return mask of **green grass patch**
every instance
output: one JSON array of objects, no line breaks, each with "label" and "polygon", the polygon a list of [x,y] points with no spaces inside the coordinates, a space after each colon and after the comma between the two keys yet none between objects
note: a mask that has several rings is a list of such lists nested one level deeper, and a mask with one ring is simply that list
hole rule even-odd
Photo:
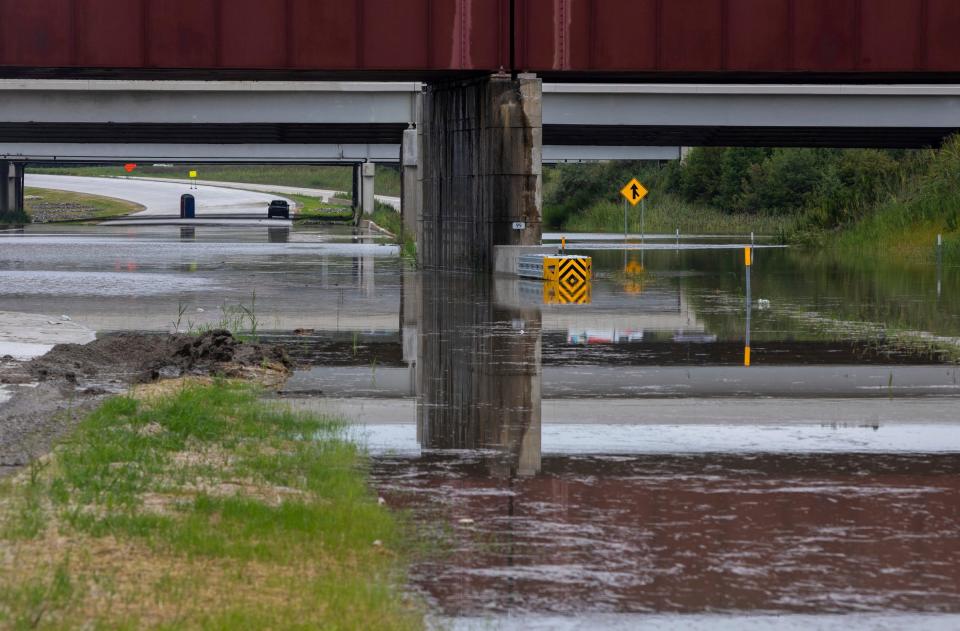
[{"label": "green grass patch", "polygon": [[353,218],[353,209],[349,204],[330,202],[324,202],[321,198],[299,195],[284,195],[296,202],[298,208],[294,219],[303,220],[349,220]]},{"label": "green grass patch", "polygon": [[[186,179],[192,169],[198,171],[198,179],[213,181],[263,184],[342,191],[353,190],[353,177],[352,166],[272,165],[180,165],[173,167],[159,167],[142,165],[133,173],[133,177],[152,177]],[[108,166],[31,168],[30,172],[66,175],[97,176],[128,176],[122,165]],[[400,179],[398,170],[387,165],[378,165],[375,177],[375,187],[378,194],[396,196],[400,195]]]},{"label": "green grass patch", "polygon": [[393,208],[377,202],[375,211],[371,217],[372,221],[385,230],[399,236],[403,230],[402,215]]},{"label": "green grass patch", "polygon": [[380,202],[376,202],[376,209],[371,218],[372,221],[383,229],[388,231],[395,236],[395,242],[401,246],[401,255],[405,258],[412,259],[416,259],[416,252],[415,235],[407,233],[404,229],[402,215],[394,208]]},{"label": "green grass patch", "polygon": [[127,215],[144,210],[143,206],[125,200],[65,191],[30,188],[25,189],[25,209],[34,222],[98,220]]},{"label": "green grass patch", "polygon": [[[745,235],[753,232],[759,235],[778,236],[792,229],[795,220],[788,216],[740,214],[730,214],[709,207],[688,203],[667,193],[653,197],[647,204],[643,224],[647,233],[673,233],[678,229],[684,234],[716,234]],[[562,229],[573,232],[605,232],[622,233],[624,228],[624,209],[622,203],[603,201],[592,204],[582,212],[569,215]],[[627,226],[630,233],[641,233],[641,209],[639,205],[627,208]]]},{"label": "green grass patch", "polygon": [[406,629],[422,627],[422,614],[403,594],[405,558],[411,549],[401,520],[379,504],[368,486],[364,453],[345,436],[345,425],[338,419],[302,414],[261,402],[256,388],[217,381],[211,385],[187,385],[171,391],[112,399],[86,418],[69,439],[49,459],[0,488],[1,545],[9,552],[0,561],[0,627],[49,628],[268,628]]}]

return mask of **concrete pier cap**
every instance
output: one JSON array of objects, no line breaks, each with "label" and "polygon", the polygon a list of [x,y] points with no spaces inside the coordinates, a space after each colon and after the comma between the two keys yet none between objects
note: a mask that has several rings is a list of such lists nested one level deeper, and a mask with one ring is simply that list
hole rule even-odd
[{"label": "concrete pier cap", "polygon": [[421,133],[421,172],[422,204],[418,219],[418,248],[421,266],[430,269],[494,272],[494,246],[516,246],[539,245],[542,233],[542,82],[536,76],[523,74],[516,77],[498,74],[478,79],[429,84],[424,94]]}]

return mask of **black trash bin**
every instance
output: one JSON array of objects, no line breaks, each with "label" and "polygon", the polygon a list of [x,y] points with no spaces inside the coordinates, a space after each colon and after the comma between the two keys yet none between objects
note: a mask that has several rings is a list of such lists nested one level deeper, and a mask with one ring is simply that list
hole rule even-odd
[{"label": "black trash bin", "polygon": [[289,219],[290,213],[289,203],[284,200],[272,200],[268,209],[268,219],[277,218]]},{"label": "black trash bin", "polygon": [[180,218],[189,219],[195,218],[195,199],[193,195],[187,194],[181,195],[180,208]]}]

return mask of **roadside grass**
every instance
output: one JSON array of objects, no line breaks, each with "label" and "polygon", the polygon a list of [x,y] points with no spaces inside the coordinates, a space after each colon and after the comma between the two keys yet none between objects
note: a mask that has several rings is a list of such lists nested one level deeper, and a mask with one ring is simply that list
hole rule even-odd
[{"label": "roadside grass", "polygon": [[405,558],[410,549],[401,520],[379,504],[368,487],[363,451],[347,439],[342,421],[304,414],[261,402],[253,385],[217,381],[142,388],[129,396],[112,399],[86,418],[67,441],[49,456],[0,487],[0,628],[248,628],[421,629],[422,613],[403,593]]},{"label": "roadside grass", "polygon": [[[712,208],[687,203],[671,195],[661,195],[647,203],[643,224],[646,233],[674,233],[678,228],[682,234],[706,234],[747,235],[751,232],[761,235],[780,237],[792,229],[795,219],[788,216],[729,214]],[[601,232],[622,233],[624,228],[623,203],[598,202],[582,212],[571,215],[562,229],[573,232]],[[628,207],[628,231],[638,234],[641,230],[641,207]],[[544,216],[549,216],[550,212],[547,208]]]},{"label": "roadside grass", "polygon": [[960,229],[947,218],[927,217],[918,219],[904,203],[891,202],[872,216],[837,234],[815,240],[816,245],[832,247],[841,252],[847,252],[853,256],[907,263],[928,263],[934,261],[937,255],[937,236],[941,235],[943,239],[942,259],[949,264],[960,264]]},{"label": "roadside grass", "polygon": [[124,200],[72,192],[32,188],[26,188],[25,193],[25,207],[28,214],[36,220],[41,218],[53,221],[75,221],[94,220],[127,215],[144,210],[144,206]]},{"label": "roadside grass", "polygon": [[302,221],[305,220],[349,220],[353,218],[353,210],[349,203],[345,205],[341,203],[324,202],[320,198],[300,195],[284,195],[296,202],[298,208],[294,219]]},{"label": "roadside grass", "polygon": [[[133,177],[155,177],[181,179],[188,177],[189,171],[196,170],[200,179],[214,181],[265,184],[344,191],[353,189],[353,172],[350,166],[272,165],[180,165],[173,167],[158,167],[142,165],[133,173]],[[111,166],[59,167],[43,167],[31,168],[30,172],[60,175],[105,176],[129,176],[121,165]],[[379,195],[400,196],[400,179],[398,170],[379,164],[375,176],[375,188]]]},{"label": "roadside grass", "polygon": [[407,234],[404,230],[402,215],[392,207],[380,202],[376,202],[375,212],[370,217],[373,222],[383,229],[388,231],[395,236],[395,242],[401,246],[401,256],[408,259],[416,260],[416,250],[415,235]]}]

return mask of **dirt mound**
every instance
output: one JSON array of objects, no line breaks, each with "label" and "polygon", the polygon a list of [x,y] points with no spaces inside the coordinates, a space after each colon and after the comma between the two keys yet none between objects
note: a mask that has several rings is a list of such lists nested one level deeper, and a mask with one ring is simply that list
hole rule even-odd
[{"label": "dirt mound", "polygon": [[254,381],[268,387],[279,386],[289,374],[291,363],[283,349],[276,346],[242,342],[223,329],[198,336],[126,333],[106,336],[88,344],[63,344],[55,346],[48,354],[28,362],[0,361],[0,384],[30,384],[30,387],[15,389],[13,398],[4,404],[0,421],[0,477],[29,462],[47,451],[106,396],[125,393],[131,383],[158,385],[161,379],[191,378],[217,375]]},{"label": "dirt mound", "polygon": [[244,343],[225,330],[216,330],[199,335],[164,335],[125,333],[107,336],[85,345],[70,344],[58,345],[45,355],[28,363],[28,369],[38,380],[61,379],[74,383],[79,379],[118,378],[137,383],[153,381],[162,378],[172,378],[187,374],[224,374],[229,376],[244,368],[256,368],[271,366],[289,369],[290,361],[282,348],[254,343]]}]

